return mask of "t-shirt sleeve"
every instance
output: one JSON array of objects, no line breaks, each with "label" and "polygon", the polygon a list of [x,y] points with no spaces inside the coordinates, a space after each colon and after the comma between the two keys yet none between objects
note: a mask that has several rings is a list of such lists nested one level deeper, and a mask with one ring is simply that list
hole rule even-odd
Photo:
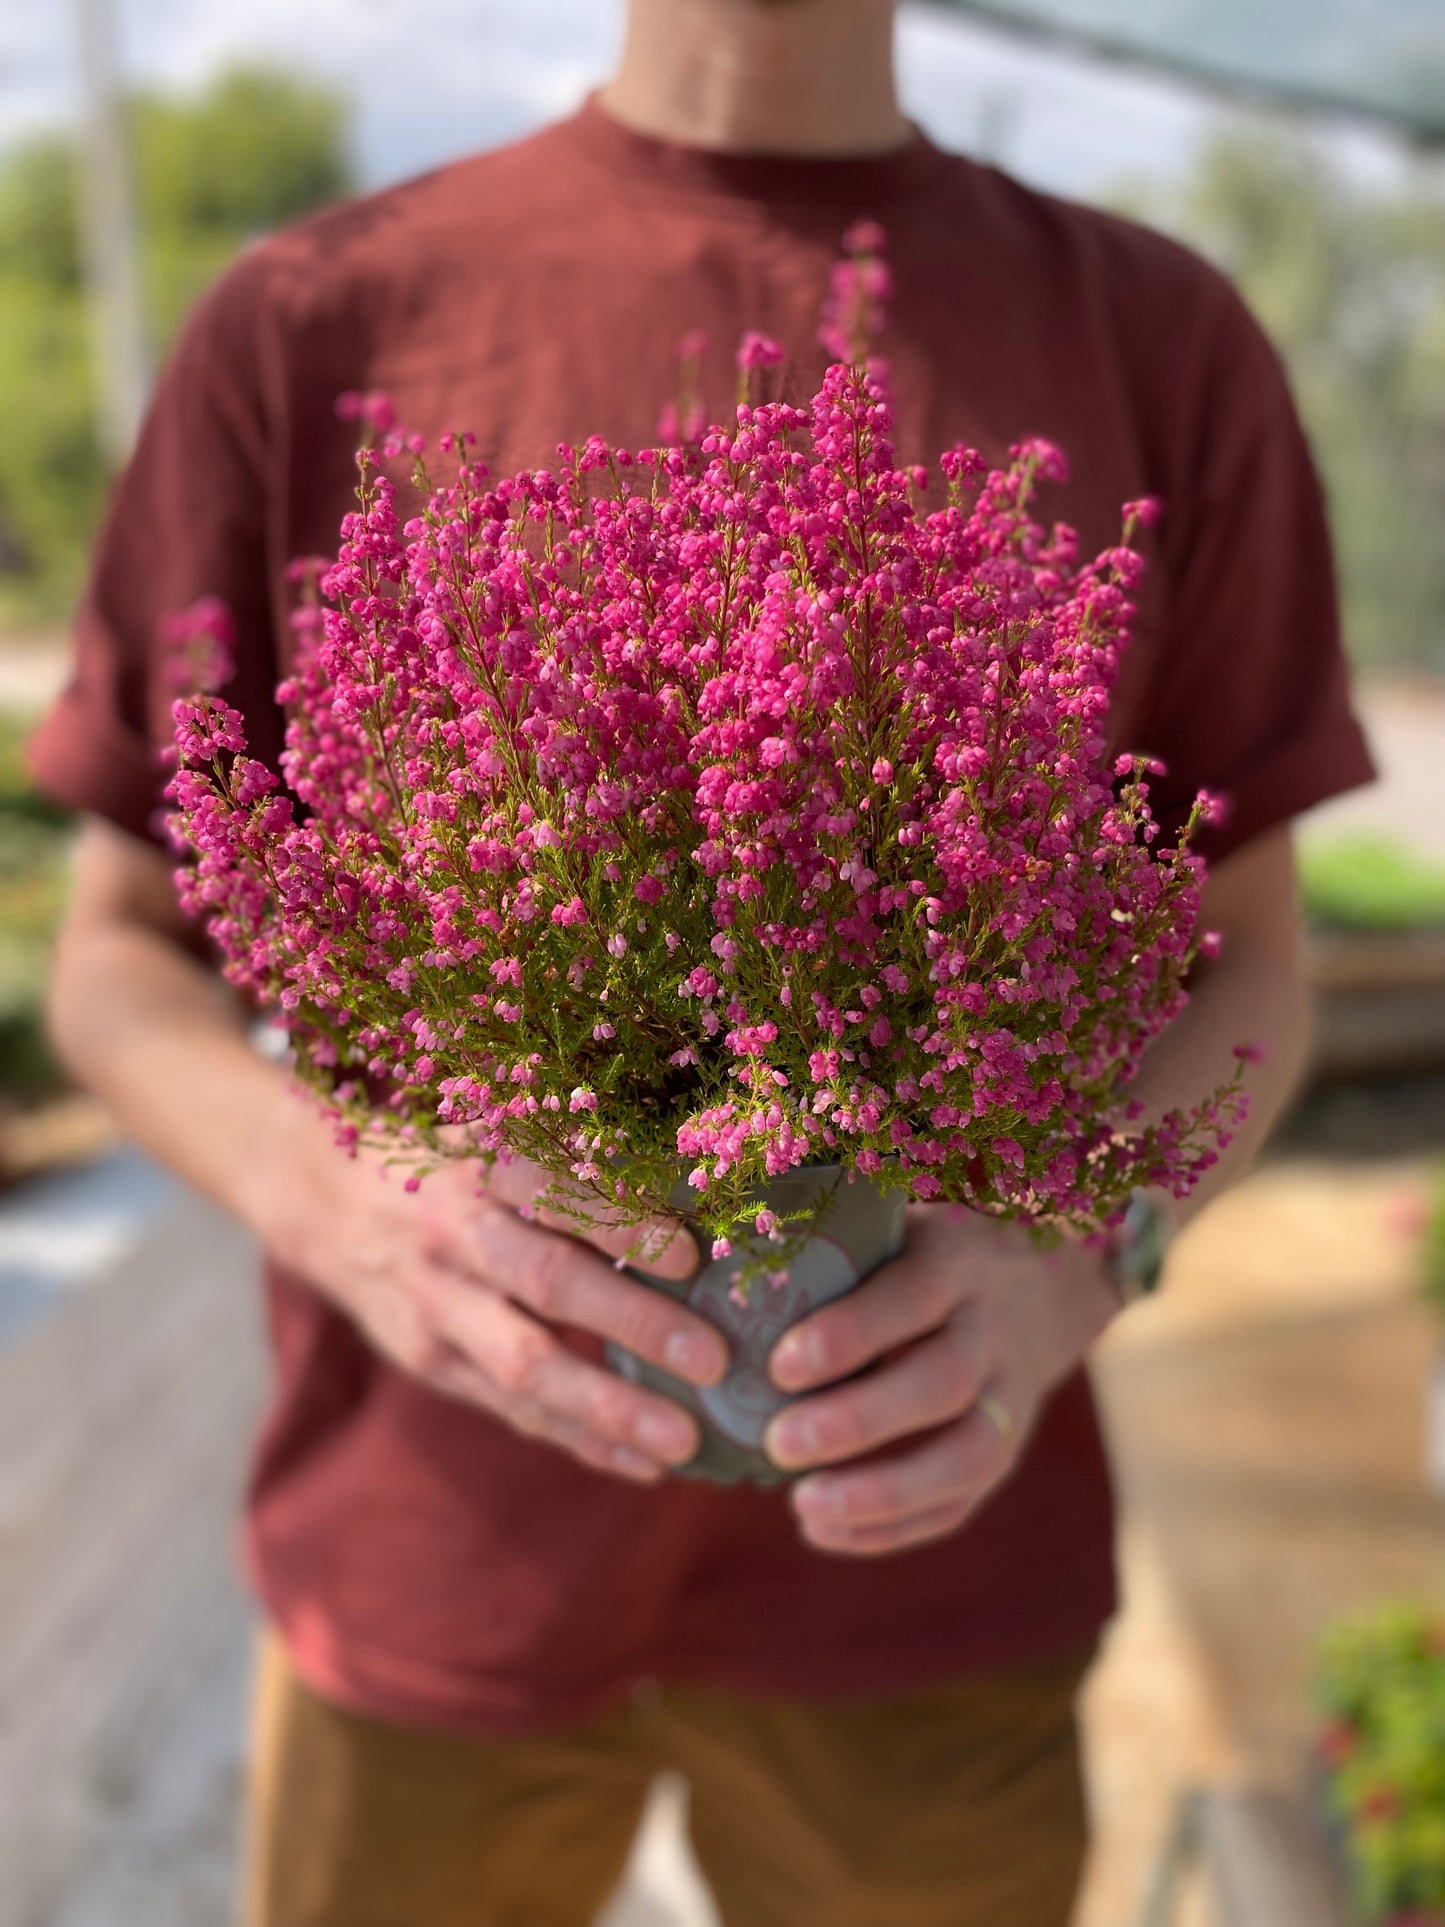
[{"label": "t-shirt sleeve", "polygon": [[236,675],[224,693],[247,717],[257,755],[274,753],[276,658],[267,569],[266,442],[257,339],[261,325],[255,277],[243,262],[194,311],[159,382],[133,457],[114,488],[75,623],[73,669],[67,686],[29,743],[29,760],[38,783],[64,804],[101,815],[136,836],[163,842],[167,772],[160,753],[170,741],[172,697],[161,634],[163,620],[208,595],[225,601],[236,625]]},{"label": "t-shirt sleeve", "polygon": [[1219,285],[1220,312],[1199,396],[1196,424],[1180,466],[1188,471],[1179,508],[1168,502],[1161,532],[1170,587],[1166,621],[1145,706],[1142,747],[1164,760],[1168,774],[1155,785],[1155,809],[1167,828],[1180,826],[1199,787],[1224,794],[1226,809],[1222,824],[1200,831],[1199,848],[1217,859],[1333,795],[1372,780],[1375,773],[1362,730],[1351,709],[1332,554],[1321,487],[1279,357],[1235,294]]}]

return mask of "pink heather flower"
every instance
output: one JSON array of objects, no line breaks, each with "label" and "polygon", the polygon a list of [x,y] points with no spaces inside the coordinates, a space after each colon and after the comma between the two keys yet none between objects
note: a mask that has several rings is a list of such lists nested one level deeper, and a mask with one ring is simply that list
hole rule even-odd
[{"label": "pink heather flower", "polygon": [[843,234],[843,246],[846,253],[853,256],[882,254],[886,244],[885,231],[877,221],[860,217]]},{"label": "pink heather flower", "polygon": [[841,362],[862,363],[867,359],[870,344],[882,329],[893,287],[891,274],[881,255],[887,241],[883,230],[875,221],[861,220],[853,224],[844,235],[846,258],[834,264],[818,337],[825,348]]},{"label": "pink heather flower", "polygon": [[175,694],[198,692],[214,693],[226,685],[234,676],[236,632],[234,619],[227,604],[217,596],[203,596],[184,610],[161,621],[161,639],[166,651],[166,681]]},{"label": "pink heather flower", "polygon": [[711,1246],[711,1258],[715,1261],[720,1261],[732,1255],[733,1247],[730,1239],[724,1236],[719,1236],[714,1239]]},{"label": "pink heather flower", "polygon": [[1128,540],[1127,532],[1134,526],[1146,528],[1156,525],[1164,514],[1163,500],[1155,495],[1124,503],[1122,514]]},{"label": "pink heather flower", "polygon": [[749,330],[743,336],[737,352],[737,365],[743,372],[759,370],[780,364],[784,358],[782,349],[775,340],[755,330]]},{"label": "pink heather flower", "polygon": [[378,436],[387,435],[396,426],[397,414],[392,398],[382,390],[364,392],[349,390],[338,396],[334,410],[340,419],[362,422]]},{"label": "pink heather flower", "polygon": [[[660,444],[671,447],[695,443],[701,436],[705,421],[700,385],[701,360],[707,349],[707,338],[695,331],[684,335],[678,343],[678,394],[664,404],[659,416],[657,434]],[[599,451],[601,461],[606,462],[605,448]]]},{"label": "pink heather flower", "polygon": [[[340,1140],[422,1157],[527,1155],[559,1186],[588,1188],[630,1222],[665,1209],[681,1170],[708,1238],[778,1248],[744,1213],[766,1180],[818,1160],[894,1182],[906,1195],[1088,1230],[1145,1183],[1187,1192],[1243,1116],[1243,1068],[1196,1110],[1151,1124],[1128,1096],[1141,1053],[1183,1007],[1192,959],[1217,947],[1195,929],[1204,866],[1152,821],[1147,757],[1113,755],[1106,730],[1139,559],[1119,544],[1082,562],[1072,533],[1034,518],[1036,497],[1066,466],[1050,444],[1024,441],[998,471],[964,448],[940,456],[937,501],[925,504],[894,454],[889,400],[868,355],[888,298],[881,234],[865,224],[833,277],[826,320],[843,345],[811,404],[746,404],[732,421],[635,456],[592,437],[548,468],[492,479],[458,435],[413,500],[371,449],[334,563],[300,572],[284,751],[274,772],[248,754],[241,715],[193,682],[177,702],[172,824],[192,853],[180,897],[210,927],[235,984],[287,1018],[298,1072],[337,1118]],[[407,451],[378,397],[356,394],[346,411]]]}]

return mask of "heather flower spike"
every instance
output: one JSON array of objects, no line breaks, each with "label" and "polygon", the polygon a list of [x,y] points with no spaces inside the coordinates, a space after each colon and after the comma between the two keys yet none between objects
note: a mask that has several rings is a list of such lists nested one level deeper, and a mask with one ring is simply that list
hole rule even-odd
[{"label": "heather flower spike", "polygon": [[314,599],[296,611],[296,669],[278,692],[290,719],[280,781],[247,754],[240,715],[212,694],[178,702],[174,824],[196,856],[180,877],[186,907],[209,922],[234,981],[286,1016],[300,1073],[332,1110],[345,1143],[377,1142],[419,1168],[457,1153],[530,1156],[553,1176],[548,1202],[575,1211],[579,1198],[641,1221],[685,1183],[696,1223],[718,1251],[745,1242],[775,1272],[796,1229],[749,1196],[761,1181],[812,1161],[880,1175],[915,1199],[952,1199],[989,1213],[1087,1229],[1118,1213],[1138,1183],[1186,1190],[1213,1160],[1241,1114],[1244,1066],[1200,1108],[1150,1125],[1131,1112],[1129,1088],[1146,1045],[1183,1007],[1203,868],[1183,840],[1162,848],[1148,807],[1149,764],[1107,754],[1105,716],[1140,563],[1125,547],[1080,565],[1071,532],[1033,519],[1036,489],[1064,467],[1057,449],[1027,442],[996,472],[962,448],[941,458],[946,493],[926,512],[893,455],[887,399],[859,344],[881,313],[880,235],[864,229],[834,281],[829,326],[855,331],[809,407],[748,403],[691,442],[632,454],[593,438],[546,469],[493,480],[460,439],[410,510],[379,452],[362,451],[357,505]]},{"label": "heather flower spike", "polygon": [[833,266],[818,339],[835,360],[855,364],[867,363],[871,344],[881,332],[893,289],[892,275],[883,257],[886,240],[883,229],[874,221],[860,219],[843,236],[845,256]]},{"label": "heather flower spike", "polygon": [[216,693],[234,676],[235,624],[228,606],[217,596],[202,597],[186,609],[164,619],[161,630],[168,682],[172,690],[181,695],[195,692]]},{"label": "heather flower spike", "polygon": [[708,345],[706,336],[699,331],[691,331],[679,341],[677,349],[677,392],[675,400],[665,403],[660,413],[656,432],[659,443],[665,446],[695,443],[703,431],[705,419],[701,390],[701,366]]}]

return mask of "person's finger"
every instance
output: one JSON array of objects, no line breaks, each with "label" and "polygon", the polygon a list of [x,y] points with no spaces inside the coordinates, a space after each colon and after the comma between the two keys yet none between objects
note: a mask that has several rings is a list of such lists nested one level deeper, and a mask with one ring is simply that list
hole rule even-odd
[{"label": "person's finger", "polygon": [[728,1368],[728,1346],[718,1329],[665,1293],[629,1279],[576,1239],[527,1224],[505,1207],[489,1201],[454,1240],[451,1253],[468,1271],[552,1325],[568,1325],[597,1334],[697,1385],[715,1383]]},{"label": "person's finger", "polygon": [[538,1194],[549,1186],[548,1174],[525,1159],[495,1163],[485,1182],[488,1195],[526,1216],[529,1222],[578,1237],[613,1258],[625,1259],[658,1276],[679,1279],[690,1277],[699,1266],[698,1241],[677,1216],[664,1216],[631,1221],[580,1187],[565,1184],[560,1187],[568,1200],[574,1199],[582,1218],[563,1208],[538,1202]]},{"label": "person's finger", "polygon": [[956,1321],[859,1379],[788,1405],[770,1422],[764,1447],[777,1465],[789,1469],[853,1459],[898,1439],[934,1428],[965,1413],[979,1393],[988,1366],[981,1345]]},{"label": "person's finger", "polygon": [[478,1289],[457,1278],[452,1289],[434,1289],[429,1311],[435,1330],[493,1381],[502,1397],[502,1414],[525,1429],[534,1429],[544,1416],[568,1421],[598,1438],[668,1464],[683,1464],[697,1452],[699,1437],[696,1421],[673,1401],[589,1363],[564,1347],[544,1325],[489,1289]]},{"label": "person's finger", "polygon": [[1015,1455],[1015,1442],[975,1406],[965,1417],[950,1424],[915,1449],[850,1469],[812,1474],[794,1486],[791,1499],[800,1518],[810,1527],[830,1533],[896,1525],[902,1521],[957,1506],[971,1507],[1004,1476]]},{"label": "person's finger", "polygon": [[[480,1407],[517,1429],[548,1440],[598,1469],[651,1482],[666,1469],[660,1459],[595,1433],[574,1420],[507,1393],[492,1374],[446,1336],[441,1321],[449,1304],[461,1296],[491,1297],[440,1266],[423,1264],[410,1268],[406,1291],[395,1294],[364,1326],[373,1343],[393,1363],[446,1396]],[[520,1320],[526,1316],[508,1309],[509,1316]],[[542,1334],[549,1345],[557,1342],[547,1334]]]},{"label": "person's finger", "polygon": [[[533,1423],[523,1427],[530,1435],[557,1447],[593,1469],[644,1484],[655,1484],[668,1469],[663,1463],[628,1446],[616,1444],[559,1415],[538,1406]],[[507,1401],[495,1383],[460,1352],[450,1347],[427,1375],[427,1382],[445,1395],[478,1406],[515,1425],[518,1414],[507,1411]]]},{"label": "person's finger", "polygon": [[780,1390],[798,1392],[839,1381],[899,1346],[937,1330],[960,1303],[961,1283],[957,1267],[939,1263],[932,1254],[910,1251],[882,1267],[851,1292],[803,1320],[782,1336],[771,1355],[769,1373]]},{"label": "person's finger", "polygon": [[875,1527],[837,1528],[810,1521],[802,1523],[803,1536],[815,1550],[840,1556],[859,1557],[882,1557],[947,1536],[965,1523],[972,1509],[972,1503],[955,1503],[931,1512],[913,1516],[905,1520]]}]

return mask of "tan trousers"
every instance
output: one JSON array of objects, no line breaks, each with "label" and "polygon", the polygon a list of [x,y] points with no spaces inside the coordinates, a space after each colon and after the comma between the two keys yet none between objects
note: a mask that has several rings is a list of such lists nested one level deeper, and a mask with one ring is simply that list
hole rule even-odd
[{"label": "tan trousers", "polygon": [[882,1701],[830,1704],[753,1700],[685,1686],[555,1735],[485,1742],[395,1729],[336,1710],[299,1683],[274,1639],[263,1647],[256,1703],[246,1921],[249,1927],[586,1927],[619,1882],[648,1787],[658,1770],[675,1769],[690,1782],[692,1844],[728,1927],[1066,1927],[1086,1845],[1073,1702],[1087,1660],[1083,1655]]}]

